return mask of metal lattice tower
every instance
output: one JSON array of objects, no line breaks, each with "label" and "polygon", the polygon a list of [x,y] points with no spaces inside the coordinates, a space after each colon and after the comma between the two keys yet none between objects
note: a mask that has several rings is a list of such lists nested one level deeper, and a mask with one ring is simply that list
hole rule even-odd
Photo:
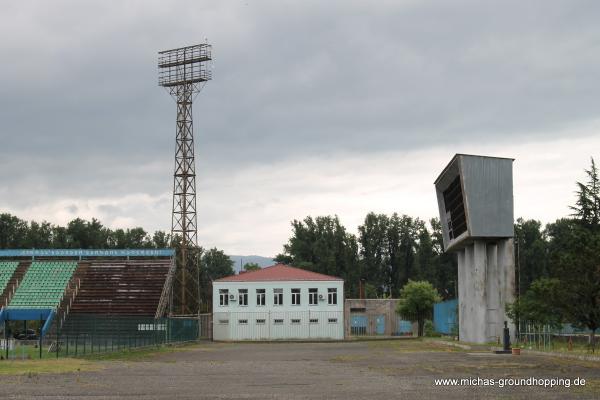
[{"label": "metal lattice tower", "polygon": [[208,64],[211,60],[211,46],[207,43],[159,52],[158,62],[159,74],[158,83],[168,91],[177,103],[176,140],[171,236],[173,245],[177,245],[177,266],[173,281],[172,300],[172,311],[178,314],[193,314],[199,311],[199,286],[197,229],[195,168],[192,105],[194,98],[202,89],[211,76]]}]

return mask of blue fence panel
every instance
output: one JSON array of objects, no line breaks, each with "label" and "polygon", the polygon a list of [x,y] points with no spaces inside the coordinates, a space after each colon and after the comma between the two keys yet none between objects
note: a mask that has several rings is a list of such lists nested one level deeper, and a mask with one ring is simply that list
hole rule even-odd
[{"label": "blue fence panel", "polygon": [[412,334],[412,324],[410,321],[404,320],[400,320],[400,318],[397,322],[398,327],[397,328],[397,334],[400,335],[408,335]]},{"label": "blue fence panel", "polygon": [[434,330],[439,333],[446,334],[451,334],[453,329],[458,323],[457,318],[457,299],[455,299],[435,304],[434,307],[433,318]]}]

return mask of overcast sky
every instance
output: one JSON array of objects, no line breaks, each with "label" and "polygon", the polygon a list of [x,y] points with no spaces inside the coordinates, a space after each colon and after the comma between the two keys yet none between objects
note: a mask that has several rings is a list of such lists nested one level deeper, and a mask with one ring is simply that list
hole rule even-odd
[{"label": "overcast sky", "polygon": [[101,1],[1,1],[0,29],[0,210],[25,218],[63,224],[76,217],[97,218],[112,228],[142,226],[148,231],[169,230],[175,133],[175,103],[157,83],[157,51],[207,41],[213,45],[213,77],[193,104],[197,167],[199,242],[206,247],[216,246],[231,254],[275,255],[290,236],[290,220],[335,213],[352,233],[368,212],[403,213],[429,220],[438,214],[432,181],[456,152],[514,157],[515,215],[549,222],[568,214],[574,199],[574,182],[583,178],[591,156],[600,157],[600,1],[293,1]]}]

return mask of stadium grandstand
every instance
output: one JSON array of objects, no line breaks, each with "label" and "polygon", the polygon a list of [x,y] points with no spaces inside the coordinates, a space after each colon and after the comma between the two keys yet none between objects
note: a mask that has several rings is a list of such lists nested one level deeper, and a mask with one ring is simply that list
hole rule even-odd
[{"label": "stadium grandstand", "polygon": [[40,322],[37,334],[41,350],[42,343],[51,342],[54,349],[68,344],[73,340],[76,349],[80,340],[86,341],[96,339],[101,338],[113,347],[120,344],[114,337],[129,341],[151,337],[156,341],[157,331],[168,331],[167,317],[174,267],[174,251],[170,249],[106,250],[0,250],[0,330],[4,330],[4,340],[10,340],[9,323],[22,320],[26,331],[28,321]]}]

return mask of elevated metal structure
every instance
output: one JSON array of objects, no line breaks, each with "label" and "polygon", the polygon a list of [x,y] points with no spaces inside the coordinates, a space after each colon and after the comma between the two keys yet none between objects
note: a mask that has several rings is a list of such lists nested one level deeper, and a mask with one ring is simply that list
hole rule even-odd
[{"label": "elevated metal structure", "polygon": [[184,315],[197,313],[199,309],[199,287],[198,258],[195,167],[192,107],[194,98],[211,78],[209,63],[212,59],[211,52],[211,45],[205,43],[158,52],[158,84],[166,89],[176,101],[177,106],[175,162],[173,192],[171,237],[174,245],[178,248],[176,273],[174,278],[171,308],[174,313]]}]

